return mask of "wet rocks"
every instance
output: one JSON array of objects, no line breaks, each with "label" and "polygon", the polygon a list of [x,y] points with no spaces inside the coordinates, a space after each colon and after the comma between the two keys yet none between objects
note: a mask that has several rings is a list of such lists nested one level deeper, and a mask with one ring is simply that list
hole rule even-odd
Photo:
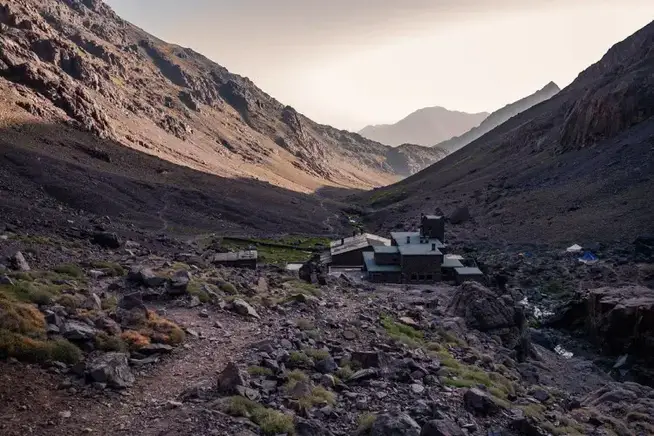
[{"label": "wet rocks", "polygon": [[557,314],[545,322],[549,326],[574,330],[580,330],[586,333],[591,340],[611,354],[620,355],[627,353],[644,358],[649,364],[654,364],[654,343],[651,339],[654,335],[654,290],[639,286],[617,288],[608,287],[578,292],[572,300],[556,310]]},{"label": "wet rocks", "polygon": [[106,384],[110,387],[121,389],[127,388],[133,384],[135,379],[128,365],[128,355],[124,353],[111,352],[100,356],[94,359],[88,366],[87,376],[94,382]]},{"label": "wet rocks", "polygon": [[408,415],[404,413],[390,413],[377,416],[370,430],[370,436],[420,436],[421,430],[420,426]]}]

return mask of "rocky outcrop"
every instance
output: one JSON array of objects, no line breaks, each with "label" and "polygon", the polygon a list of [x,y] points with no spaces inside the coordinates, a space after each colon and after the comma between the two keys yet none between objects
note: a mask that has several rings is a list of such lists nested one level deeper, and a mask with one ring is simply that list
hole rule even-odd
[{"label": "rocky outcrop", "polygon": [[103,384],[118,389],[123,389],[129,387],[134,383],[135,379],[128,365],[128,355],[124,353],[108,353],[98,357],[89,364],[88,369],[88,377],[94,382]]},{"label": "rocky outcrop", "polygon": [[547,325],[554,327],[582,331],[596,344],[601,347],[607,352],[614,355],[621,355],[627,353],[643,358],[650,365],[654,365],[654,290],[638,286],[615,288],[608,287],[579,292],[572,300],[556,310],[557,315],[547,321]]},{"label": "rocky outcrop", "polygon": [[456,293],[447,310],[451,314],[463,318],[468,327],[493,335],[499,336],[506,347],[516,349],[518,360],[524,360],[528,355],[533,355],[533,351],[529,337],[526,320],[523,308],[515,302],[511,294],[500,295],[476,282],[465,282]]}]

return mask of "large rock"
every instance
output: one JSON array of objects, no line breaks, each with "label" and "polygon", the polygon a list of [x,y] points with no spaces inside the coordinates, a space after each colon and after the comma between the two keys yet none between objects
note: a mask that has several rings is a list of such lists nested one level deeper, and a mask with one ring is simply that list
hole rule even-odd
[{"label": "large rock", "polygon": [[93,339],[98,332],[98,330],[84,323],[77,321],[70,320],[64,323],[61,329],[62,335],[67,339],[73,341],[88,341]]},{"label": "large rock", "polygon": [[470,220],[471,216],[468,207],[464,206],[458,208],[450,215],[449,220],[451,224],[460,224]]},{"label": "large rock", "polygon": [[26,272],[30,271],[31,269],[23,254],[19,251],[14,254],[14,255],[10,257],[9,261],[12,268],[19,271]]},{"label": "large rock", "polygon": [[404,413],[390,413],[377,416],[370,432],[370,436],[420,436],[421,428],[410,416]]},{"label": "large rock", "polygon": [[120,239],[116,233],[108,232],[95,232],[92,238],[93,243],[102,247],[112,249],[116,249],[120,248],[122,244]]},{"label": "large rock", "polygon": [[461,428],[457,424],[452,421],[445,419],[441,420],[433,420],[426,423],[423,427],[421,431],[420,436],[465,436],[465,434]]},{"label": "large rock", "polygon": [[556,310],[556,315],[546,321],[547,326],[583,331],[596,344],[604,349],[607,353],[615,355],[630,354],[642,358],[650,365],[654,365],[654,290],[638,286],[614,288],[607,287],[578,292],[572,300]]},{"label": "large rock", "polygon": [[217,388],[220,393],[228,395],[233,394],[237,394],[239,389],[237,388],[246,386],[247,380],[246,376],[235,363],[230,361],[222,372],[218,375],[217,382]]},{"label": "large rock", "polygon": [[132,281],[146,286],[150,288],[157,288],[162,286],[166,283],[167,279],[166,277],[158,276],[155,274],[153,270],[147,267],[135,267],[130,270],[128,275],[128,279]]},{"label": "large rock", "polygon": [[515,358],[523,362],[527,357],[539,358],[531,342],[530,336],[523,307],[515,302],[510,295],[501,295],[496,293],[476,282],[467,282],[461,285],[447,309],[450,314],[462,318],[468,327],[497,336],[501,339],[504,346],[516,350]]},{"label": "large rock", "polygon": [[476,388],[474,388],[466,391],[463,398],[465,409],[476,415],[486,416],[495,414],[500,411],[500,407],[498,405],[487,393]]},{"label": "large rock", "polygon": [[189,271],[177,271],[174,275],[170,280],[170,287],[167,292],[172,295],[183,295],[187,293],[187,289],[192,277]]},{"label": "large rock", "polygon": [[105,354],[98,357],[91,362],[88,367],[88,377],[94,382],[101,383],[105,383],[109,386],[114,388],[121,389],[131,386],[134,382],[134,377],[128,365],[128,355],[125,353],[114,353]]},{"label": "large rock", "polygon": [[232,310],[240,315],[245,316],[251,317],[256,319],[260,319],[260,317],[254,308],[248,303],[241,299],[235,299],[231,305]]}]

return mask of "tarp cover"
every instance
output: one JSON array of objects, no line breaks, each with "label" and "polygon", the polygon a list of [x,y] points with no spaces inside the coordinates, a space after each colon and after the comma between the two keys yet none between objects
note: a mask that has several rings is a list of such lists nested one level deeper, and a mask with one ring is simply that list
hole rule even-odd
[{"label": "tarp cover", "polygon": [[580,262],[588,264],[597,262],[599,260],[598,259],[595,255],[590,252],[585,252],[583,256],[579,259]]},{"label": "tarp cover", "polygon": [[578,253],[582,251],[582,247],[576,243],[565,250],[569,253]]}]

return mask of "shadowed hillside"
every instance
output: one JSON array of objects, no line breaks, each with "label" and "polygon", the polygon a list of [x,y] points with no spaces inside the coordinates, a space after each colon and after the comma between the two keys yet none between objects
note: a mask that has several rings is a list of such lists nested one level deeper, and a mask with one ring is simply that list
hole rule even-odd
[{"label": "shadowed hillside", "polygon": [[516,116],[475,141],[425,170],[397,184],[365,194],[362,201],[378,210],[368,217],[372,225],[385,228],[412,225],[417,211],[450,213],[457,207],[468,206],[474,219],[456,230],[496,239],[531,241],[558,240],[616,240],[654,232],[654,201],[651,193],[654,189],[654,22],[617,44],[598,62],[582,72],[571,85],[548,100]]}]

